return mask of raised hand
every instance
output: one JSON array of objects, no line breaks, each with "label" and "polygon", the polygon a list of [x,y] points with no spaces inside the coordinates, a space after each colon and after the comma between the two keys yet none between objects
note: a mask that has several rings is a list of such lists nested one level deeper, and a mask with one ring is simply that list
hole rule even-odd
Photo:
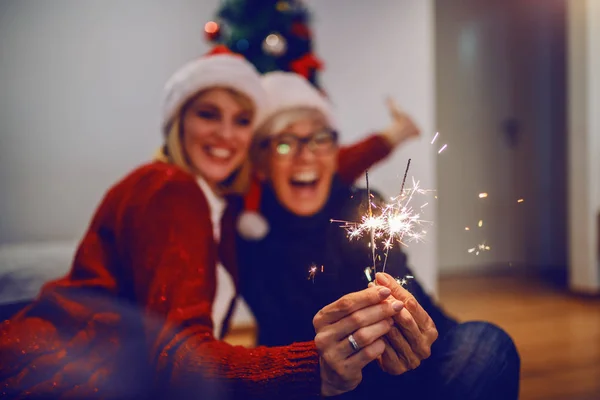
[{"label": "raised hand", "polygon": [[391,123],[383,133],[394,147],[411,138],[417,137],[420,135],[420,131],[410,116],[402,111],[392,98],[387,98],[387,104],[391,119]]}]

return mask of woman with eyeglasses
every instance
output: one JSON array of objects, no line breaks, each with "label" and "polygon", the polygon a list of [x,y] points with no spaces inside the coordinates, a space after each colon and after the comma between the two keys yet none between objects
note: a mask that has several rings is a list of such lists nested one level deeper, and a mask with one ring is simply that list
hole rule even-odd
[{"label": "woman with eyeglasses", "polygon": [[[321,327],[326,321],[326,305],[346,294],[360,291],[372,284],[364,271],[372,262],[368,239],[348,241],[344,230],[329,221],[333,219],[355,221],[365,214],[368,200],[366,192],[343,183],[337,174],[339,147],[336,126],[329,103],[300,76],[278,72],[262,77],[272,106],[267,119],[258,129],[251,148],[251,158],[262,182],[259,211],[268,223],[269,229],[262,238],[237,237],[241,292],[258,322],[258,345],[276,346],[292,342],[307,342],[314,339],[317,349],[335,340],[345,351],[342,366],[350,362],[356,354],[378,342],[363,332],[348,332],[345,337],[323,334]],[[416,281],[411,281],[405,290],[394,278],[412,274],[402,251],[396,247],[390,251],[386,270],[391,274],[376,274],[377,285],[390,288],[392,295],[386,301],[401,301],[404,306],[390,321],[390,327],[383,339],[384,349],[377,363],[372,362],[359,371],[354,368],[322,369],[321,374],[339,377],[356,384],[343,398],[370,398],[375,395],[386,395],[390,398],[513,399],[518,396],[519,358],[513,342],[505,332],[489,323],[477,322],[458,324],[439,308]],[[326,364],[340,355],[322,352],[322,363]],[[374,202],[381,202],[381,197],[375,196]]]}]

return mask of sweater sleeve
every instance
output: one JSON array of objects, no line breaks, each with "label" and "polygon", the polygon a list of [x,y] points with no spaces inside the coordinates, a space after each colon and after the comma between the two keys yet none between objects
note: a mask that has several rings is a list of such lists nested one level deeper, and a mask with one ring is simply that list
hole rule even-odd
[{"label": "sweater sleeve", "polygon": [[318,397],[320,392],[319,359],[313,342],[298,343],[283,347],[247,349],[215,340],[212,335],[211,309],[216,287],[216,246],[213,240],[208,205],[199,187],[192,181],[170,181],[157,191],[143,208],[131,208],[130,224],[123,234],[129,241],[128,249],[137,300],[145,306],[147,312],[166,321],[156,329],[148,328],[147,336],[151,346],[151,358],[159,388],[169,397],[198,395],[204,398],[305,398]]},{"label": "sweater sleeve", "polygon": [[386,158],[391,152],[393,147],[383,135],[379,134],[374,134],[358,142],[348,146],[342,147],[339,152],[338,159],[338,174],[345,184],[353,184],[355,180],[359,178],[365,171],[378,162]]}]

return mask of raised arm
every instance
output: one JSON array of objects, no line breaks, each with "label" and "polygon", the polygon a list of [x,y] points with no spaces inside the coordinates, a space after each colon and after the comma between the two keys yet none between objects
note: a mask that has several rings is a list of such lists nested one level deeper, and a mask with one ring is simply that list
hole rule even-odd
[{"label": "raised arm", "polygon": [[390,154],[393,149],[393,145],[381,134],[372,134],[366,138],[350,145],[342,147],[339,152],[338,159],[338,174],[344,183],[348,184],[352,184],[368,169],[378,162],[384,159]]},{"label": "raised arm", "polygon": [[389,156],[394,149],[409,139],[419,136],[420,132],[418,128],[410,117],[397,106],[393,100],[389,99],[387,104],[391,120],[390,124],[386,129],[379,133],[373,134],[358,142],[341,148],[338,157],[338,173],[343,182],[347,184],[353,184],[366,170],[370,168],[378,162]]}]

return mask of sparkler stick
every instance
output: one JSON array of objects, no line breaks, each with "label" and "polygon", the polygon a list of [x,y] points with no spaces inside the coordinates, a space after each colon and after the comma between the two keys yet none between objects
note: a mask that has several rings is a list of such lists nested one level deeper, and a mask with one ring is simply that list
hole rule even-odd
[{"label": "sparkler stick", "polygon": [[409,157],[407,165],[403,179],[401,187],[400,194],[402,196],[404,192],[404,188],[407,177],[407,174],[410,166],[411,160]]},{"label": "sparkler stick", "polygon": [[[404,195],[404,188],[408,172],[410,167],[411,160],[409,157],[407,164],[401,187],[400,194],[400,198],[401,200]],[[391,248],[391,242],[392,238],[391,235],[387,242],[385,256],[382,271],[385,272],[385,268],[387,264],[387,262],[390,246]],[[403,231],[400,237],[400,241],[403,241],[402,240],[404,233]]]},{"label": "sparkler stick", "polygon": [[[373,269],[376,270],[375,241],[375,235],[374,226],[371,226],[370,233],[372,256]],[[373,216],[372,212],[371,195],[369,184],[368,173],[368,169],[365,173],[366,181],[366,185],[368,200],[368,209],[369,219],[372,220]]]}]

